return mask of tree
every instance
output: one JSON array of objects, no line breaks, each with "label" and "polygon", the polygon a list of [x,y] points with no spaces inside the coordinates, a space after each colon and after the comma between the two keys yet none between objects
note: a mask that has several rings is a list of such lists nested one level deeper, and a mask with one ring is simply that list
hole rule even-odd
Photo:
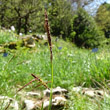
[{"label": "tree", "polygon": [[50,24],[52,35],[53,35],[57,36],[62,35],[64,39],[65,38],[68,37],[69,33],[68,32],[69,27],[71,26],[71,22],[70,22],[72,18],[72,13],[73,15],[72,10],[72,8],[70,3],[68,2],[66,1],[68,0],[54,0],[49,2],[50,5],[48,9],[49,13],[49,18]]},{"label": "tree", "polygon": [[[1,26],[7,27],[8,28],[12,26],[13,24],[16,27],[18,35],[21,32],[25,33],[26,35],[27,33],[30,29],[31,28],[35,30],[36,30],[40,29],[36,27],[38,19],[40,19],[40,17],[42,21],[43,19],[42,20],[43,16],[44,13],[42,13],[42,9],[44,11],[43,1],[45,0],[40,1],[42,0],[5,0],[7,1],[3,0],[2,0],[0,10],[1,14],[0,12],[0,18]],[[40,14],[38,13],[41,12]],[[41,23],[40,21],[39,24]],[[43,24],[42,27],[43,29]],[[41,17],[42,15],[42,18]]]},{"label": "tree", "polygon": [[6,20],[6,19],[8,7],[10,0],[1,0],[0,3],[0,25],[3,27],[5,27],[6,23],[5,24]]},{"label": "tree", "polygon": [[82,8],[88,5],[94,1],[96,0],[70,0],[72,3],[77,5],[77,9]]},{"label": "tree", "polygon": [[104,37],[103,34],[98,28],[94,20],[85,10],[81,8],[82,9],[79,9],[76,16],[74,20],[73,26],[73,30],[76,32],[74,40],[76,44],[77,45],[81,47],[82,46],[86,47],[87,48],[91,47],[95,47],[99,46],[102,42],[100,41],[103,41]]},{"label": "tree", "polygon": [[102,30],[103,31],[104,31],[106,37],[109,38],[110,38],[110,4],[107,4],[106,2],[101,5],[100,6],[98,9],[97,14],[96,12],[96,17],[95,18],[98,25]]}]

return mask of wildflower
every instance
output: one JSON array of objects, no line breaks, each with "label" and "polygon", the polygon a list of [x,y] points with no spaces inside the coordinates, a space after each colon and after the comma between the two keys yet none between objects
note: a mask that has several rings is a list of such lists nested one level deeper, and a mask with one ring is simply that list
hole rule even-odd
[{"label": "wildflower", "polygon": [[98,51],[98,48],[94,48],[93,47],[92,52],[94,52],[94,53]]},{"label": "wildflower", "polygon": [[59,50],[63,49],[61,48],[63,47],[58,47]]},{"label": "wildflower", "polygon": [[50,6],[53,4],[49,3],[49,7]]},{"label": "wildflower", "polygon": [[24,34],[20,33],[18,34],[21,36]]},{"label": "wildflower", "polygon": [[14,31],[15,31],[15,27],[13,26],[11,26],[11,30]]},{"label": "wildflower", "polygon": [[32,31],[33,30],[29,30],[30,34]]},{"label": "wildflower", "polygon": [[7,57],[8,55],[9,54],[5,52],[4,54],[3,52],[3,57]]}]

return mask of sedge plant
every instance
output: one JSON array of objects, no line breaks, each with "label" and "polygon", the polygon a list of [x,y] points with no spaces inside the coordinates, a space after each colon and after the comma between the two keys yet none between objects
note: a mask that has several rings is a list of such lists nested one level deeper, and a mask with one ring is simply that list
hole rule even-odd
[{"label": "sedge plant", "polygon": [[52,102],[52,96],[53,82],[53,60],[52,47],[51,37],[50,32],[48,20],[47,11],[45,9],[45,22],[44,26],[47,33],[48,41],[50,52],[50,58],[51,72],[51,84],[50,97],[48,110],[51,110]]}]

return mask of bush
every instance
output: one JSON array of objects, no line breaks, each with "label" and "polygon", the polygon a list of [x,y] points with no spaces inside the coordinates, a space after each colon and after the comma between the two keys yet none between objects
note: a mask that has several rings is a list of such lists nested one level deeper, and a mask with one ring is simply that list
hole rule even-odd
[{"label": "bush", "polygon": [[103,32],[100,31],[96,24],[94,20],[85,10],[81,8],[81,9],[78,10],[77,15],[74,19],[73,28],[73,29],[76,33],[74,39],[75,42],[77,46],[81,47],[82,46],[87,47],[85,48],[96,47],[100,45],[101,45],[104,38],[104,36]]},{"label": "bush", "polygon": [[64,39],[69,36],[69,31],[68,31],[71,26],[71,21],[70,23],[72,16],[72,11],[71,4],[66,0],[54,0],[56,1],[51,1],[51,6],[49,8],[49,19],[51,30],[51,34],[55,36],[60,36],[61,34]]}]

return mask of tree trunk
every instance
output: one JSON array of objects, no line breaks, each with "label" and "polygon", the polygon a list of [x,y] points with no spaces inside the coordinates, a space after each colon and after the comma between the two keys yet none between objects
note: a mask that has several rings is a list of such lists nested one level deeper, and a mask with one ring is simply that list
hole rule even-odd
[{"label": "tree trunk", "polygon": [[24,28],[24,33],[27,34],[28,30],[28,23],[29,15],[28,13],[25,17],[25,21]]},{"label": "tree trunk", "polygon": [[21,17],[19,17],[18,20],[17,29],[18,29],[17,31],[18,35],[21,31]]}]

